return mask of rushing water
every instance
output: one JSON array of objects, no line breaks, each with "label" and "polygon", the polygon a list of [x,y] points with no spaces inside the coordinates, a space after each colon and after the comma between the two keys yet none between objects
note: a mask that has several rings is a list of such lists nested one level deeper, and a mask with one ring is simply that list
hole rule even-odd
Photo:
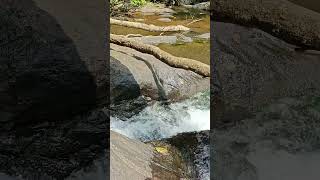
[{"label": "rushing water", "polygon": [[[128,119],[122,119],[115,117],[111,117],[111,129],[133,139],[138,139],[144,141],[156,140],[169,137],[184,132],[188,132],[206,130],[210,130],[210,95],[209,91],[198,93],[193,97],[182,102],[174,103],[167,106],[160,103],[156,103],[146,108],[138,114]],[[198,173],[198,178],[202,180],[209,180],[210,178],[209,155],[210,157],[209,149],[209,145],[201,143],[195,153],[195,162],[196,170]]]},{"label": "rushing water", "polygon": [[120,119],[116,117],[111,117],[111,129],[122,134],[134,139],[139,139],[145,141],[160,139],[169,137],[177,134],[177,133],[194,131],[209,130],[210,128],[210,96],[208,91],[200,93],[189,99],[182,102],[175,103],[165,106],[160,103],[156,103],[151,106],[147,107],[142,111],[138,114],[128,119]]}]

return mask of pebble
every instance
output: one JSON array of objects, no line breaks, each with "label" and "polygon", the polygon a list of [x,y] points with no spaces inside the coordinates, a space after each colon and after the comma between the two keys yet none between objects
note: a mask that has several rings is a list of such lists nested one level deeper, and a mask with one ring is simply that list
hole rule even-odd
[{"label": "pebble", "polygon": [[173,21],[169,18],[160,18],[156,20],[158,20],[159,21],[166,22],[170,22]]}]

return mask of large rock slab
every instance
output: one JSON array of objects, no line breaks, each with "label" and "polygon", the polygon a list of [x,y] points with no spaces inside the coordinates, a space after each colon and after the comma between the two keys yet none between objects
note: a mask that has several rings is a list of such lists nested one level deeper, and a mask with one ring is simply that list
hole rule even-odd
[{"label": "large rock slab", "polygon": [[160,140],[144,143],[136,140],[130,139],[118,133],[111,131],[110,138],[110,175],[111,179],[125,180],[131,178],[136,180],[157,179],[170,179],[174,180],[187,179],[200,179],[209,180],[209,131],[182,133],[167,139]]},{"label": "large rock slab", "polygon": [[[100,104],[106,103],[106,89],[107,77],[103,46],[104,36],[100,36],[104,29],[104,1],[95,1],[91,7],[88,1],[73,1],[63,2],[23,0],[0,1],[0,70],[0,140],[0,171],[13,176],[19,176],[24,179],[64,179],[73,172],[90,165],[92,161],[102,155],[107,143],[107,113]],[[96,15],[88,17],[90,11]],[[83,20],[79,24],[79,19]],[[76,7],[77,11],[72,10]]]},{"label": "large rock slab", "polygon": [[213,22],[212,29],[213,38],[211,39],[212,49],[212,59],[211,63],[213,66],[213,83],[212,92],[215,97],[211,99],[216,102],[214,110],[217,122],[233,122],[247,117],[264,105],[283,97],[291,97],[308,95],[317,97],[320,93],[320,53],[316,51],[295,51],[295,46],[291,45],[260,30],[253,28],[248,28],[232,24]]},{"label": "large rock slab", "polygon": [[[9,121],[14,124],[51,118],[53,120],[69,115],[72,111],[79,112],[79,110],[87,108],[95,102],[95,84],[92,76],[85,65],[81,60],[78,54],[77,50],[72,41],[64,32],[60,25],[56,22],[54,18],[37,7],[33,1],[25,1],[21,4],[15,3],[9,4],[1,1],[1,40],[3,43],[1,47],[1,78],[0,97],[2,121],[6,122]],[[12,11],[19,11],[19,13],[9,13]]]},{"label": "large rock slab", "polygon": [[134,40],[142,42],[146,44],[156,45],[164,43],[167,44],[174,44],[176,43],[178,38],[175,36],[144,36],[140,37],[130,37],[130,39],[134,39]]},{"label": "large rock slab", "polygon": [[122,100],[128,100],[136,98],[139,96],[143,96],[151,98],[153,100],[164,100],[175,101],[189,97],[194,94],[209,88],[209,79],[201,76],[191,71],[171,67],[151,55],[142,53],[130,48],[119,46],[111,43],[111,74],[110,72],[111,80],[111,102]]},{"label": "large rock slab", "polygon": [[115,179],[124,180],[129,179],[144,180],[152,177],[152,170],[150,166],[150,162],[151,162],[154,155],[154,150],[151,146],[139,141],[133,140],[119,134],[111,131],[110,136],[110,178]]}]

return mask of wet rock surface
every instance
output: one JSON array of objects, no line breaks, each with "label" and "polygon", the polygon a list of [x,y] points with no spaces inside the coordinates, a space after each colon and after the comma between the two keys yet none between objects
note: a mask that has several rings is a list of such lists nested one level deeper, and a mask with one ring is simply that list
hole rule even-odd
[{"label": "wet rock surface", "polygon": [[182,159],[187,163],[187,167],[191,175],[191,179],[197,179],[210,180],[210,148],[209,131],[201,131],[199,132],[189,132],[181,133],[175,136],[169,138],[165,140],[161,140],[175,147],[180,151],[182,155]]},{"label": "wet rock surface", "polygon": [[[220,129],[215,129],[213,137],[214,151],[214,170],[212,174],[215,179],[224,180],[243,178],[251,180],[265,179],[272,177],[275,179],[289,178],[308,177],[308,179],[315,179],[319,175],[313,171],[312,167],[316,167],[317,161],[315,158],[313,161],[311,157],[318,158],[320,154],[318,151],[320,142],[319,138],[320,120],[319,101],[312,98],[303,97],[305,98],[282,98],[275,102],[270,104],[262,109],[251,118],[246,119],[237,125],[224,130]],[[303,162],[304,166],[299,165]]]}]

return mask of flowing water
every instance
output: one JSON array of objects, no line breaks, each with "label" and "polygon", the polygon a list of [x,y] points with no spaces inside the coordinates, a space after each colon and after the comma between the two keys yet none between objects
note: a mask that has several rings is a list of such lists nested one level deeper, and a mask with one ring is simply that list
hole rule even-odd
[{"label": "flowing water", "polygon": [[[130,118],[111,117],[111,121],[110,125],[112,130],[131,138],[140,140],[145,142],[159,139],[168,138],[182,132],[189,132],[206,130],[210,130],[210,92],[206,91],[197,94],[194,96],[181,102],[165,105],[161,102],[157,102],[147,107],[139,113]],[[158,47],[167,52],[176,56],[194,59],[210,65],[210,43],[209,39],[203,40],[195,38],[195,36],[204,34],[210,32],[210,18],[209,14],[200,11],[181,8],[176,8],[173,15],[174,17],[171,22],[162,22],[158,20],[161,16],[157,15],[144,15],[140,13],[136,13],[130,21],[141,21],[147,24],[153,24],[159,26],[182,25],[189,27],[192,31],[181,34],[187,37],[191,37],[193,41],[188,43],[179,41],[175,44],[159,44]],[[201,144],[195,156],[195,164],[199,179],[205,180],[209,179],[209,144]],[[111,25],[111,33],[120,35],[137,34],[145,36],[177,35],[176,31],[173,33],[149,32],[141,29],[122,27],[123,26]]]},{"label": "flowing water", "polygon": [[[209,92],[203,92],[191,98],[182,102],[172,104],[165,106],[158,102],[146,108],[138,114],[128,119],[121,119],[117,117],[111,117],[111,129],[132,138],[145,141],[166,138],[181,132],[207,130],[210,128],[209,105]],[[174,8],[175,12],[172,14],[174,18],[169,22],[164,22],[157,20],[162,17],[158,14],[148,15],[138,12],[134,14],[130,21],[142,21],[147,24],[153,24],[159,26],[182,25],[189,27],[191,31],[183,34],[186,36],[195,36],[210,32],[210,17],[208,13],[198,10],[182,8]],[[179,42],[175,44],[159,44],[158,47],[176,56],[189,58],[197,60],[210,65],[210,40],[205,40],[195,39],[190,43]],[[173,35],[177,33],[171,33],[151,32],[139,29],[112,25],[111,28],[111,33],[123,35],[134,34],[139,34],[145,36]]]},{"label": "flowing water", "polygon": [[144,141],[156,140],[169,137],[177,134],[182,132],[186,132],[206,130],[210,130],[210,96],[209,91],[205,91],[198,94],[193,97],[182,102],[175,103],[165,106],[160,103],[156,103],[146,108],[138,114],[128,119],[122,119],[115,117],[111,117],[111,129],[127,136],[134,139],[138,139]]}]

